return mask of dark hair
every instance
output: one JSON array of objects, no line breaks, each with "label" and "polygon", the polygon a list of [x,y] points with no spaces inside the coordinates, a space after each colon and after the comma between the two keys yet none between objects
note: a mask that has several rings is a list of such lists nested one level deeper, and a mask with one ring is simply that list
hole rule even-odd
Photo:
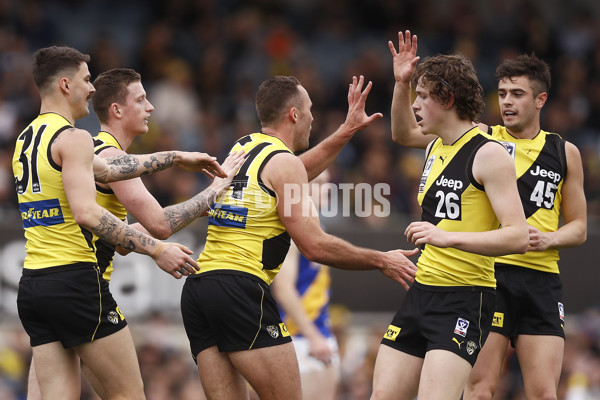
[{"label": "dark hair", "polygon": [[522,76],[527,77],[531,83],[534,96],[544,92],[548,93],[551,86],[551,77],[549,65],[533,54],[529,55],[524,54],[518,56],[514,59],[506,59],[496,68],[496,77],[499,81],[505,78],[512,78]]},{"label": "dark hair", "polygon": [[413,86],[421,80],[422,85],[427,85],[430,91],[430,95],[441,104],[447,104],[451,99],[453,94],[457,113],[460,119],[464,120],[477,121],[483,111],[485,104],[483,98],[483,89],[477,77],[475,69],[470,60],[459,54],[453,55],[439,55],[427,58],[418,65],[413,76]]},{"label": "dark hair", "polygon": [[94,80],[93,85],[97,89],[92,99],[92,105],[98,119],[102,123],[108,122],[109,107],[114,103],[124,104],[128,93],[127,86],[132,83],[141,81],[141,75],[132,69],[122,68],[116,68],[102,73]]},{"label": "dark hair", "polygon": [[263,82],[259,88],[256,97],[256,107],[259,119],[263,126],[268,126],[278,121],[282,112],[289,107],[289,105],[299,97],[300,93],[298,86],[301,85],[297,78],[290,76],[276,76]]},{"label": "dark hair", "polygon": [[33,80],[40,91],[45,89],[50,83],[52,79],[63,73],[74,73],[79,69],[82,62],[90,62],[90,55],[82,53],[75,49],[70,47],[52,46],[40,49],[34,53],[33,74]]}]

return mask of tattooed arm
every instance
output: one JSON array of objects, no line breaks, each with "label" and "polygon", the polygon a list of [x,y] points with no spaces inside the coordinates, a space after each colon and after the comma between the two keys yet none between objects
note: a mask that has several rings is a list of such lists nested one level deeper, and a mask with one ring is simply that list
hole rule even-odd
[{"label": "tattooed arm", "polygon": [[140,232],[133,229],[101,207],[96,202],[96,192],[92,172],[93,144],[91,138],[86,131],[75,129],[62,131],[52,144],[51,150],[53,159],[62,167],[63,188],[76,223],[96,234],[102,239],[108,242],[142,254],[150,255],[161,269],[177,278],[192,273],[194,269],[198,269],[196,262],[188,255],[193,252],[183,246],[175,244],[166,244]]},{"label": "tattooed arm", "polygon": [[[243,152],[228,157],[223,164],[223,169],[226,173],[227,178],[216,178],[210,186],[187,201],[164,208],[158,202],[148,191],[140,178],[118,182],[114,182],[104,186],[109,186],[126,209],[146,230],[151,235],[160,239],[166,239],[174,233],[188,225],[194,220],[207,212],[210,206],[229,186],[234,175],[244,159]],[[107,148],[98,155],[102,157],[114,158],[126,155],[124,151],[113,148]]]},{"label": "tattooed arm", "polygon": [[224,178],[226,174],[214,157],[212,157],[205,153],[191,152],[172,151],[170,152],[160,152],[143,155],[130,155],[124,152],[121,154],[106,158],[105,159],[95,156],[93,162],[94,177],[97,182],[106,183],[135,178],[151,173],[157,172],[173,166],[192,172],[201,172],[210,177],[218,176]]}]

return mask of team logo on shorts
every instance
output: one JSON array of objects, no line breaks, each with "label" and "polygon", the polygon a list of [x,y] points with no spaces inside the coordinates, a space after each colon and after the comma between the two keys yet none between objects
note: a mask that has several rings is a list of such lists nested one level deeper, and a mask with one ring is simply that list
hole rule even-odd
[{"label": "team logo on shorts", "polygon": [[119,320],[119,317],[116,311],[110,311],[107,316],[107,317],[110,322],[114,324],[118,324]]},{"label": "team logo on shorts", "polygon": [[559,302],[558,303],[558,307],[560,320],[563,321],[564,321],[565,316],[564,311],[564,307],[563,303]]},{"label": "team logo on shorts", "polygon": [[468,341],[467,344],[466,350],[469,355],[473,355],[473,354],[477,349],[478,347],[476,343],[472,341]]},{"label": "team logo on shorts", "polygon": [[465,319],[461,318],[458,318],[456,325],[454,329],[454,333],[464,337],[466,336],[467,330],[469,326],[469,321]]},{"label": "team logo on shorts", "polygon": [[268,326],[267,327],[267,332],[274,338],[278,338],[279,334],[279,331],[277,327],[278,326],[272,325]]}]

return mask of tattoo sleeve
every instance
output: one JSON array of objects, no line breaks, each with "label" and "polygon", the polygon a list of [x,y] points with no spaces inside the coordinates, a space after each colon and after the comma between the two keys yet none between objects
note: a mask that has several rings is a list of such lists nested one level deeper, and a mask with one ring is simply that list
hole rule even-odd
[{"label": "tattoo sleeve", "polygon": [[[122,155],[105,158],[108,169],[107,173],[108,182],[129,179],[160,171],[173,166],[176,156],[176,152],[161,152],[145,155]],[[102,178],[101,174],[97,174],[96,178]]]},{"label": "tattoo sleeve", "polygon": [[[99,223],[92,230],[98,237],[112,244],[120,246],[130,251],[139,252],[140,249],[148,245],[152,246],[156,244],[156,240],[129,226],[125,223],[106,210],[103,210]],[[146,251],[144,254],[150,252]]]},{"label": "tattoo sleeve", "polygon": [[188,225],[194,220],[204,214],[216,200],[217,192],[211,189],[206,189],[192,198],[184,202],[165,208],[164,212],[164,216],[169,225],[172,233],[176,232]]}]

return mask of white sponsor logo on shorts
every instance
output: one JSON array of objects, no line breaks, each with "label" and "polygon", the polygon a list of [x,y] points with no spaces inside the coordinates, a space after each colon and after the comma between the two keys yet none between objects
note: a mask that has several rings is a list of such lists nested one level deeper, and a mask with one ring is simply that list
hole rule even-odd
[{"label": "white sponsor logo on shorts", "polygon": [[469,321],[465,319],[461,318],[458,318],[454,331],[454,333],[463,336],[461,337],[465,337],[469,326]]},{"label": "white sponsor logo on shorts", "polygon": [[563,321],[564,321],[565,316],[564,311],[564,307],[563,303],[559,302],[558,303],[559,316],[562,322]]}]

